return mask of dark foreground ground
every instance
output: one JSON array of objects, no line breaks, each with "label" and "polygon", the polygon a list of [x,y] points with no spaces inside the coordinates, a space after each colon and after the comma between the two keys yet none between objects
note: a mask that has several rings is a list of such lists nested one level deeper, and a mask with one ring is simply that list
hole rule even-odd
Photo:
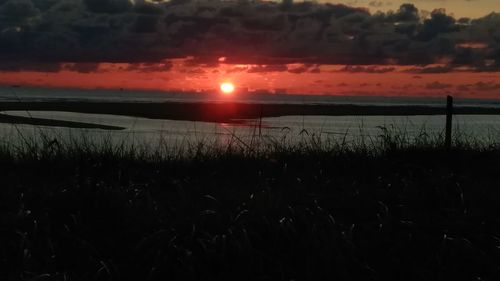
[{"label": "dark foreground ground", "polygon": [[241,156],[230,154],[195,157],[189,160],[148,161],[103,153],[52,154],[12,158],[6,151],[0,158],[1,181],[0,196],[0,280],[309,280],[500,280],[500,150],[479,151],[459,150],[448,153],[439,149],[423,148],[388,151],[376,157],[364,152],[284,152],[258,156]]},{"label": "dark foreground ground", "polygon": [[[62,111],[84,113],[121,115],[157,119],[183,120],[211,122],[244,123],[244,119],[255,119],[263,117],[274,117],[294,115],[317,115],[336,116],[355,115],[374,116],[378,115],[391,116],[424,115],[445,115],[445,104],[441,107],[417,106],[389,106],[317,104],[250,104],[233,102],[217,103],[210,102],[198,103],[186,103],[176,102],[154,103],[76,102],[60,102],[0,102],[0,111],[10,110],[37,111]],[[119,127],[106,126],[85,123],[22,117],[16,117],[0,114],[0,123],[21,123],[25,124],[84,128],[123,129]],[[500,108],[462,107],[455,107],[454,114],[470,114],[483,115],[500,114]]]}]

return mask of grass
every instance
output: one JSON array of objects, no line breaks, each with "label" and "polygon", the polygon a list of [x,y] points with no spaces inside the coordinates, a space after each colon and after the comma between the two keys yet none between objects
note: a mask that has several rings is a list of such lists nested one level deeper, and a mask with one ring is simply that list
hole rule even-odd
[{"label": "grass", "polygon": [[16,146],[4,143],[0,148],[1,187],[0,192],[0,269],[0,280],[315,280],[497,280],[500,276],[500,193],[499,185],[500,148],[493,140],[483,141],[457,135],[450,151],[443,149],[441,136],[430,136],[423,131],[414,138],[400,128],[382,127],[380,137],[349,143],[344,140],[329,141],[310,134],[304,142],[292,145],[284,140],[245,143],[234,136],[224,147],[202,142],[186,146],[182,152],[159,147],[155,149],[125,143],[101,142],[97,144],[85,139],[57,141],[47,137],[35,140],[28,139]]}]

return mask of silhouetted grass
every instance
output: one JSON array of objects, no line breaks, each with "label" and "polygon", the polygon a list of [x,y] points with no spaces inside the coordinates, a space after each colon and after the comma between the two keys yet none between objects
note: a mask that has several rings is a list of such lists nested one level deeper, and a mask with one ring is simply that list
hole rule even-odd
[{"label": "silhouetted grass", "polygon": [[235,138],[223,147],[204,142],[186,146],[183,151],[139,146],[102,141],[98,143],[83,139],[64,141],[50,139],[26,140],[18,145],[4,144],[0,146],[0,280],[338,280],[498,280],[500,276],[500,191],[499,187],[500,149],[494,141],[481,142],[472,138],[457,138],[451,151],[442,149],[442,136],[429,136],[424,132],[412,138],[404,130],[384,126],[379,137],[348,143],[344,140],[330,141],[311,135],[302,143],[292,145],[282,140],[246,143]]}]

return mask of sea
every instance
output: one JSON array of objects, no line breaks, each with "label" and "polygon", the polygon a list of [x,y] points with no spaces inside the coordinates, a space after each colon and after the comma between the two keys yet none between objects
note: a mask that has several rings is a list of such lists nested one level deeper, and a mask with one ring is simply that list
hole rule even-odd
[{"label": "sea", "polygon": [[[0,114],[88,123],[122,127],[124,130],[84,129],[61,127],[0,123],[0,142],[18,144],[27,140],[54,139],[62,141],[111,142],[119,144],[138,145],[154,149],[158,147],[176,149],[183,147],[196,147],[200,145],[224,147],[231,146],[247,147],[255,143],[279,145],[345,143],[376,143],[382,141],[388,134],[399,135],[409,142],[424,138],[438,138],[443,135],[446,117],[442,115],[418,116],[366,116],[362,115],[342,116],[286,116],[249,120],[239,124],[140,118],[120,115],[46,111],[9,111],[0,109]],[[35,88],[9,86],[0,88],[0,102],[48,102],[61,101],[84,102],[128,102],[132,103],[169,102],[234,102],[268,104],[340,104],[390,106],[410,105],[415,106],[445,107],[446,98],[412,97],[343,96],[329,95],[263,94],[246,94],[226,96],[218,94],[128,90]],[[500,115],[455,115],[453,119],[453,134],[470,139],[484,140],[490,143],[500,141]],[[500,108],[500,100],[472,99],[455,98],[454,106]]]}]

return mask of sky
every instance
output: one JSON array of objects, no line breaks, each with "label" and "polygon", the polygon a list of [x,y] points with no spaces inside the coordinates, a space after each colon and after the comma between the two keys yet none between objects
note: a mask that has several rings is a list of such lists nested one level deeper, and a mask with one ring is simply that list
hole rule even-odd
[{"label": "sky", "polygon": [[457,17],[464,17],[475,18],[482,17],[489,14],[494,11],[500,11],[500,1],[496,0],[383,0],[379,1],[375,0],[346,0],[342,1],[325,1],[332,3],[342,3],[348,5],[359,7],[368,7],[372,12],[381,11],[385,12],[389,10],[397,10],[402,4],[407,3],[413,4],[422,10],[431,11],[438,8],[442,8],[446,9],[447,13],[452,14]]},{"label": "sky", "polygon": [[0,0],[0,85],[16,85],[42,87],[106,88],[137,89],[215,93],[222,82],[234,82],[238,93],[268,92],[273,93],[333,95],[442,96],[449,94],[462,97],[500,98],[500,13],[500,0],[451,0],[385,1],[357,0],[318,2],[295,2],[288,0],[282,2],[199,0],[175,0],[170,2],[138,0],[132,2],[128,0]]}]

